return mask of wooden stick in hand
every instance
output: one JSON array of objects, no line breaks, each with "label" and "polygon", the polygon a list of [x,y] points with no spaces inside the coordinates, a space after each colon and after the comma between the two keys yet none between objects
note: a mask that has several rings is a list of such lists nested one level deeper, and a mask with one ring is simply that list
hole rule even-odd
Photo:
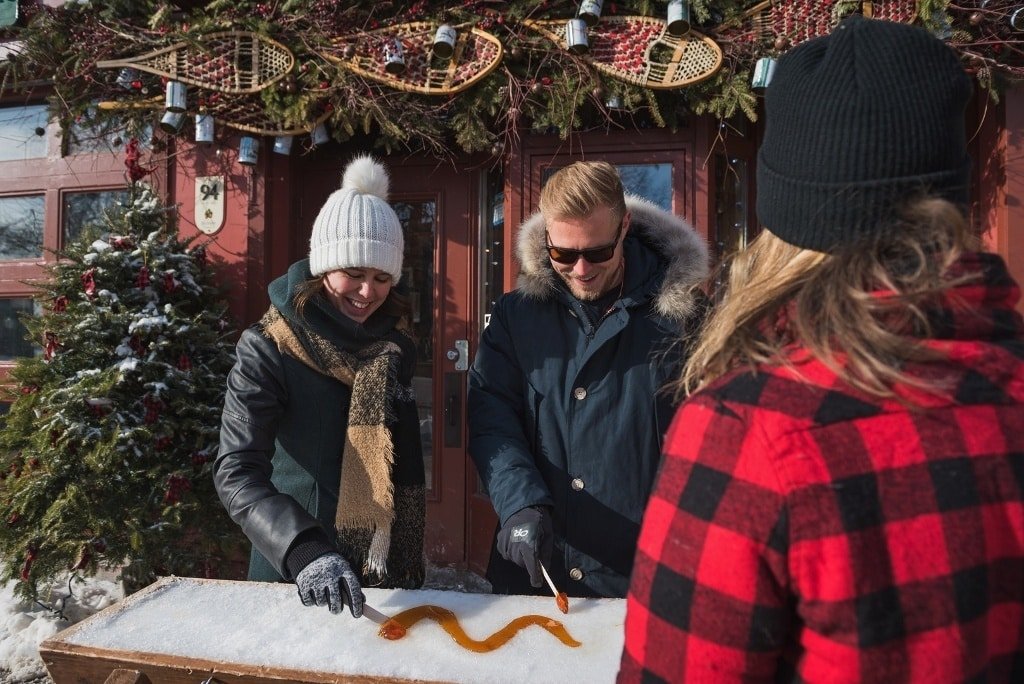
[{"label": "wooden stick in hand", "polygon": [[555,597],[557,606],[562,613],[567,614],[568,612],[568,600],[567,595],[563,592],[558,591],[542,562],[538,561],[543,575]]}]

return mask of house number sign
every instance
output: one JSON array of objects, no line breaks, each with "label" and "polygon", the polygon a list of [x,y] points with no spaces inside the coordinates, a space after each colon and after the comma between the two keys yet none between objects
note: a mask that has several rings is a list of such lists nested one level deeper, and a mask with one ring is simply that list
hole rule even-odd
[{"label": "house number sign", "polygon": [[222,228],[224,221],[224,176],[205,176],[196,178],[195,193],[195,224],[200,231],[208,235],[216,234]]}]

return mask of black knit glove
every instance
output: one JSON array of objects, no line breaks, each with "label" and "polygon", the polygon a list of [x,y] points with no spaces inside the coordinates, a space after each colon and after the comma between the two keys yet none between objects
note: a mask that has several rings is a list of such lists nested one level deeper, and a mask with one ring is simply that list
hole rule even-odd
[{"label": "black knit glove", "polygon": [[341,613],[347,603],[354,618],[361,617],[365,598],[356,575],[348,563],[341,555],[332,552],[321,556],[311,562],[297,574],[295,580],[300,598],[305,606],[328,606],[331,613]]},{"label": "black knit glove", "polygon": [[528,572],[532,586],[539,587],[545,583],[539,563],[550,565],[553,548],[553,527],[550,514],[546,509],[537,507],[528,507],[514,513],[500,530],[497,536],[497,549],[502,557],[522,567]]}]

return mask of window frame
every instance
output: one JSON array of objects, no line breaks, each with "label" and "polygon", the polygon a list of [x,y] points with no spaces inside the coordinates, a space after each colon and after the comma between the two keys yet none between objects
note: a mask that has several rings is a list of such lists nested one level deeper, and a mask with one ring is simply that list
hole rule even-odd
[{"label": "window frame", "polygon": [[[54,251],[62,248],[64,195],[83,192],[119,191],[125,189],[127,180],[124,162],[123,148],[112,151],[89,151],[73,154],[65,153],[58,122],[51,120],[46,125],[47,151],[45,157],[22,160],[0,161],[0,196],[44,195],[43,254],[26,260],[0,260],[0,299],[31,297],[34,289],[26,283],[46,277],[45,266],[57,260]],[[45,103],[47,92],[34,91],[30,93],[10,94],[0,98],[0,108],[29,106]],[[147,181],[157,187],[167,187],[167,164],[159,164]],[[0,360],[0,384],[4,384],[14,363]]]}]

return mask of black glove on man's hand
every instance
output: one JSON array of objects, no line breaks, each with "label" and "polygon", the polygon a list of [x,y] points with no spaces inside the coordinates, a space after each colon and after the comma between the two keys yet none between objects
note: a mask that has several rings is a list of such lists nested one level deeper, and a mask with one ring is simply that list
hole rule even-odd
[{"label": "black glove on man's hand", "polygon": [[514,513],[500,530],[497,537],[497,551],[506,559],[524,568],[529,574],[532,586],[539,587],[545,583],[539,563],[550,565],[553,547],[553,527],[550,514],[546,509],[537,507],[528,507]]},{"label": "black glove on man's hand", "polygon": [[349,605],[352,616],[356,618],[361,617],[365,598],[357,577],[347,561],[341,555],[332,552],[322,555],[311,562],[297,574],[295,580],[302,603],[306,606],[322,606],[327,605],[332,613],[342,613],[345,604]]}]

